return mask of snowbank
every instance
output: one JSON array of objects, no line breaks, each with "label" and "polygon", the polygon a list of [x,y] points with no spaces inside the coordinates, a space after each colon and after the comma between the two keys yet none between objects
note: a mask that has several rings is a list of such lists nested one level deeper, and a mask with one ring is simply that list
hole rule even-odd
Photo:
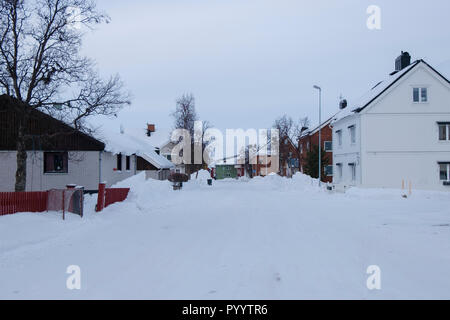
[{"label": "snowbank", "polygon": [[206,184],[208,179],[211,179],[211,175],[209,171],[202,169],[197,172],[192,174],[191,177],[191,181],[199,182],[203,184],[204,183]]}]

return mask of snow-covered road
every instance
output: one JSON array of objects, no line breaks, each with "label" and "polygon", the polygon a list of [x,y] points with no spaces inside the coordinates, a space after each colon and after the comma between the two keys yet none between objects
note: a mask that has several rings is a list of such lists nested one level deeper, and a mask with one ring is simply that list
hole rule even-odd
[{"label": "snow-covered road", "polygon": [[[86,199],[87,213],[84,219],[74,216],[63,222],[57,212],[37,214],[26,213],[0,217],[0,298],[65,299],[135,298],[140,299],[300,299],[329,298],[334,299],[425,298],[450,298],[450,195],[445,193],[416,192],[408,199],[401,198],[401,191],[354,189],[345,194],[330,194],[315,187],[304,176],[289,180],[277,177],[259,178],[249,181],[217,181],[212,188],[195,182],[187,183],[182,191],[172,191],[168,182],[143,182],[143,175],[126,182],[134,187],[126,202],[111,206],[99,215],[93,212],[94,197]],[[67,290],[66,284],[68,265],[78,265],[81,269],[81,290]],[[368,290],[366,269],[372,264],[381,268],[381,290]]]}]

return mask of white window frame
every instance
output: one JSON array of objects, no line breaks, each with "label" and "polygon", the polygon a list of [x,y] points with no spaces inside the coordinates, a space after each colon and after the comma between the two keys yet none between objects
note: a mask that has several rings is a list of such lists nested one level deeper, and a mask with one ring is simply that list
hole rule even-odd
[{"label": "white window frame", "polygon": [[338,146],[341,147],[342,145],[342,130],[337,130],[336,133],[337,134]]},{"label": "white window frame", "polygon": [[[324,141],[324,150],[327,152],[332,152],[333,150],[333,146],[332,141]],[[329,149],[326,148],[326,144],[329,143],[331,144],[331,148]]]},{"label": "white window frame", "polygon": [[[443,122],[439,123],[438,121],[438,139],[440,142],[449,141],[450,141],[450,122]],[[441,140],[439,136],[440,132],[440,130],[439,132],[441,126],[445,126],[446,128],[446,138],[445,140]]]},{"label": "white window frame", "polygon": [[[425,104],[429,102],[428,86],[414,86],[413,89],[413,103],[418,104]],[[418,95],[419,101],[414,101],[414,90],[415,90],[418,89],[419,91],[419,97]],[[423,90],[426,90],[426,101],[422,101],[423,95],[422,96]]]},{"label": "white window frame", "polygon": [[[439,180],[442,182],[450,182],[450,162],[440,162],[438,163],[439,173]],[[441,180],[440,173],[440,165],[442,165],[443,164],[447,166],[447,178],[446,180],[442,179]]]},{"label": "white window frame", "polygon": [[350,167],[351,173],[350,171],[351,175],[351,181],[354,182],[356,181],[356,163],[348,163],[348,166]]},{"label": "white window frame", "polygon": [[350,136],[350,141],[351,145],[357,144],[356,143],[356,125],[352,125],[348,127]]},{"label": "white window frame", "polygon": [[339,180],[341,180],[343,177],[343,165],[342,163],[338,163],[336,164],[338,175]]}]

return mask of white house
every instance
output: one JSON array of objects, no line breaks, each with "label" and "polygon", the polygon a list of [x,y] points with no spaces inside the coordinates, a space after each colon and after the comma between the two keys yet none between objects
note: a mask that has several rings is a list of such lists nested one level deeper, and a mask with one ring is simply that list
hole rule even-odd
[{"label": "white house", "polygon": [[[35,191],[64,188],[68,184],[76,184],[84,187],[86,191],[96,192],[99,182],[107,182],[107,187],[145,170],[149,178],[165,179],[174,165],[164,157],[159,155],[154,147],[146,139],[145,135],[141,138],[128,135],[124,132],[108,133],[101,139],[97,139],[74,129],[66,124],[38,110],[30,110],[29,116],[25,130],[27,155],[26,168],[27,175],[26,184],[26,191]],[[0,103],[0,192],[9,192],[14,191],[15,179],[17,164],[17,149],[18,121],[22,116],[23,110],[29,107],[22,104],[12,97],[1,95]]]},{"label": "white house", "polygon": [[170,161],[168,157],[160,154],[160,148],[153,145],[157,140],[151,139],[147,131],[138,129],[124,129],[123,127],[118,130],[113,131],[109,130],[104,130],[101,134],[101,139],[105,144],[105,151],[115,156],[116,163],[114,168],[112,168],[115,173],[110,179],[120,178],[120,175],[126,175],[132,172],[135,174],[145,170],[147,178],[151,178],[160,180],[164,180],[168,178],[170,171],[175,169],[175,165]]},{"label": "white house", "polygon": [[409,53],[403,53],[396,61],[396,70],[374,87],[356,103],[341,111],[333,122],[333,147],[334,183],[349,186],[392,188],[408,187],[410,182],[413,189],[443,190],[450,191],[450,84],[447,79],[423,60],[414,61],[411,65]]}]

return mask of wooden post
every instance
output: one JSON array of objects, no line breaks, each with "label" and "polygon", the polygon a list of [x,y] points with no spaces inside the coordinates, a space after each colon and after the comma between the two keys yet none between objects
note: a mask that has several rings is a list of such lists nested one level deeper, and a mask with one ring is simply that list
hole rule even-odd
[{"label": "wooden post", "polygon": [[410,180],[409,182],[409,196],[411,196],[412,192],[412,184]]},{"label": "wooden post", "polygon": [[405,181],[406,180],[402,179],[402,190],[406,189],[405,188]]},{"label": "wooden post", "polygon": [[96,212],[100,212],[103,210],[105,202],[105,191],[106,183],[100,183],[99,186],[97,203]]},{"label": "wooden post", "polygon": [[62,193],[62,202],[63,216],[63,220],[65,220],[65,190],[63,190]]}]

